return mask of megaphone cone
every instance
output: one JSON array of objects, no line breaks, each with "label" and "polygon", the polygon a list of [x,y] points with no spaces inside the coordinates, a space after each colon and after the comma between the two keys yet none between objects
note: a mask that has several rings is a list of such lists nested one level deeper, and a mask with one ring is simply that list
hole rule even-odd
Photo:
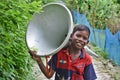
[{"label": "megaphone cone", "polygon": [[66,45],[69,39],[73,29],[73,22],[72,15],[70,11],[64,4],[60,3],[50,3],[46,5],[43,8],[43,12],[39,13],[35,13],[33,16],[33,19],[29,22],[26,33],[26,41],[27,45],[30,50],[35,50],[37,51],[37,55],[42,56],[46,56],[51,55],[56,53]]}]

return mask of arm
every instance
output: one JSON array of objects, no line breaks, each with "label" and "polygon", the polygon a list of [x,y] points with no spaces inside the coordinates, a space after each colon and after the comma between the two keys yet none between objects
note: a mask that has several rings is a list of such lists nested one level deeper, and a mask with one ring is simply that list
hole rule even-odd
[{"label": "arm", "polygon": [[86,65],[84,69],[84,80],[95,80],[97,77],[95,72],[94,67],[92,63],[92,59],[90,55],[86,53]]},{"label": "arm", "polygon": [[54,71],[50,65],[49,69],[48,66],[45,66],[42,61],[40,57],[36,55],[36,52],[34,51],[29,51],[30,54],[34,60],[38,63],[39,67],[43,73],[47,78],[51,78],[53,76],[54,72]]},{"label": "arm", "polygon": [[85,67],[84,74],[84,80],[95,80],[97,78],[92,62],[91,64]]}]

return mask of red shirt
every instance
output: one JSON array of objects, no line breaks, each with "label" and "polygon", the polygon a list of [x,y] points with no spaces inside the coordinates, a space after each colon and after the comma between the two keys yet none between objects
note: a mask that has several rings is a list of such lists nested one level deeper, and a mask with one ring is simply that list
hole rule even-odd
[{"label": "red shirt", "polygon": [[71,55],[69,54],[67,49],[63,49],[60,51],[52,57],[52,58],[49,62],[49,66],[50,64],[55,72],[56,70],[55,80],[63,80],[61,79],[66,80],[92,80],[96,79],[96,75],[94,71],[93,65],[92,64],[92,60],[88,53],[87,54],[83,48],[82,51],[82,52],[80,56],[78,57],[80,58],[78,58],[73,61],[72,60]]}]

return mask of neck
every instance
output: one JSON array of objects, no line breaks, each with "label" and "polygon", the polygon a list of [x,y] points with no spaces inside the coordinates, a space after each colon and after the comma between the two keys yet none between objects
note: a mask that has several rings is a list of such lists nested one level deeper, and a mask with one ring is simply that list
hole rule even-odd
[{"label": "neck", "polygon": [[68,49],[70,56],[71,54],[72,60],[73,61],[78,58],[79,58],[80,54],[81,54],[81,50],[79,49],[80,50],[76,49],[73,49],[75,48],[72,47],[68,48]]},{"label": "neck", "polygon": [[72,47],[68,47],[70,48],[68,49],[70,54],[80,54],[81,53],[81,49],[77,49],[71,46]]}]

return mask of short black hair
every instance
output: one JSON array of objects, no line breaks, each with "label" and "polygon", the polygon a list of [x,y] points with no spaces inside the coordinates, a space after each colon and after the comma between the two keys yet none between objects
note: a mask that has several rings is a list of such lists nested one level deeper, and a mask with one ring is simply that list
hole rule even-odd
[{"label": "short black hair", "polygon": [[82,24],[78,25],[75,25],[74,30],[73,28],[73,33],[71,34],[73,34],[77,31],[87,31],[89,34],[90,37],[90,29],[85,25],[80,25]]}]

